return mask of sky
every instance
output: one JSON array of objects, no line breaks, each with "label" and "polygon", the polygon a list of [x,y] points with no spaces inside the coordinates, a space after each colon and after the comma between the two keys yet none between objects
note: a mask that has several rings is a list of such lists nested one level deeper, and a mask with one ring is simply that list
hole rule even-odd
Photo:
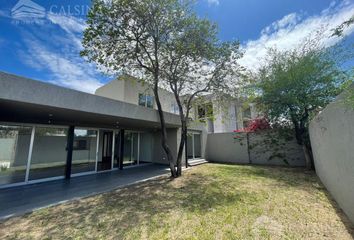
[{"label": "sky", "polygon": [[[86,26],[85,21],[91,0],[0,0],[0,71],[6,72],[86,92],[93,93],[96,89],[112,79],[112,76],[105,76],[98,71],[95,65],[87,62],[80,56],[82,33]],[[197,0],[195,10],[199,16],[207,18],[217,23],[219,27],[219,37],[222,41],[233,40],[240,40],[242,51],[246,52],[239,63],[250,68],[257,67],[266,54],[266,49],[270,47],[276,47],[280,49],[288,49],[295,48],[310,34],[319,29],[327,32],[354,15],[354,0],[266,0]],[[343,32],[350,42],[354,39],[354,24]],[[339,39],[327,38],[324,44],[331,45]],[[30,6],[31,18],[24,18],[28,12],[23,6]]]}]

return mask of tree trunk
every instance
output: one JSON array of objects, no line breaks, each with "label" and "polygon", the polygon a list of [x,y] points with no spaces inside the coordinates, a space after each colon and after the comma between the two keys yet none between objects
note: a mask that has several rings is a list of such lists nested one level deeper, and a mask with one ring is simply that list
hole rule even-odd
[{"label": "tree trunk", "polygon": [[304,153],[306,164],[306,169],[310,170],[313,169],[314,169],[313,160],[313,156],[312,156],[309,144],[310,144],[304,137],[306,133],[306,128],[304,127],[299,127],[299,125],[295,125],[295,130],[297,143],[302,146],[303,151]]},{"label": "tree trunk", "polygon": [[186,133],[187,135],[186,121],[184,120],[182,121],[181,132],[181,137],[179,147],[177,158],[177,175],[180,176],[182,175],[182,158],[183,152],[185,145]]},{"label": "tree trunk", "polygon": [[177,176],[181,176],[182,174],[182,161],[183,151],[186,144],[187,125],[188,109],[186,115],[184,115],[183,107],[181,101],[180,97],[177,90],[177,84],[175,81],[174,90],[174,94],[176,102],[178,106],[180,119],[181,123],[181,130],[180,141],[177,156]]},{"label": "tree trunk", "polygon": [[303,144],[302,147],[304,152],[306,163],[306,168],[307,170],[311,170],[312,168],[312,161],[310,152],[307,146],[305,145],[307,144]]},{"label": "tree trunk", "polygon": [[161,140],[162,146],[167,156],[171,173],[171,177],[176,178],[177,176],[177,171],[176,171],[174,158],[172,152],[167,143],[167,132],[165,120],[164,115],[159,97],[158,88],[158,76],[155,75],[154,92],[154,93],[159,115],[161,128]]}]

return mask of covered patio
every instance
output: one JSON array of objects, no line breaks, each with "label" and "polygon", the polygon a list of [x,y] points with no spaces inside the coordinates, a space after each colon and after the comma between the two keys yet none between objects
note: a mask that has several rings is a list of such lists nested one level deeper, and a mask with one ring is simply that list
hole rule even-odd
[{"label": "covered patio", "polygon": [[70,180],[65,180],[65,179],[20,186],[11,188],[0,189],[0,219],[4,219],[10,217],[30,212],[36,209],[54,205],[75,199],[89,196],[109,191],[151,179],[169,173],[169,169],[165,165],[153,164],[145,164],[135,167],[127,168],[121,171],[114,171],[77,177]]},{"label": "covered patio", "polygon": [[[167,163],[160,141],[159,118],[156,110],[91,94],[81,92],[13,75],[1,72],[0,74],[0,189],[57,180],[69,179],[89,174],[121,170],[126,167],[149,163]],[[168,140],[174,155],[177,150],[177,133],[180,123],[178,115],[166,113],[166,124],[169,136]]]}]

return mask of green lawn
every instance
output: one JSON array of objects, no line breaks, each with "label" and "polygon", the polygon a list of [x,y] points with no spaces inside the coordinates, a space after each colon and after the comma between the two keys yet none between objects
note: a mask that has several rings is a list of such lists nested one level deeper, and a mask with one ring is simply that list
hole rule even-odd
[{"label": "green lawn", "polygon": [[206,164],[185,172],[182,178],[173,181],[165,177],[104,194],[41,210],[25,216],[10,219],[0,225],[0,239],[142,239],[294,239],[353,239],[353,227],[339,210],[315,175],[302,169]]}]

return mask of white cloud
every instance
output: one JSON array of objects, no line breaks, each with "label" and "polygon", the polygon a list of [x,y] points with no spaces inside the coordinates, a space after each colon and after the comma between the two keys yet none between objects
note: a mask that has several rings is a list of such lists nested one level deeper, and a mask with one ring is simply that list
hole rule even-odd
[{"label": "white cloud", "polygon": [[86,27],[86,23],[84,19],[73,17],[72,16],[58,15],[49,13],[47,16],[48,20],[50,20],[52,23],[57,25],[64,30],[75,43],[80,49],[81,47],[81,38],[77,36],[82,34]]},{"label": "white cloud", "polygon": [[220,3],[219,0],[207,0],[209,6],[216,5],[217,7]]},{"label": "white cloud", "polygon": [[103,85],[98,78],[98,73],[95,66],[86,62],[83,58],[80,57],[79,53],[82,48],[81,41],[81,36],[85,26],[85,22],[81,19],[73,17],[54,15],[49,15],[48,19],[61,28],[65,32],[62,34],[48,35],[49,29],[54,26],[42,26],[43,31],[41,32],[35,31],[36,35],[26,32],[24,35],[24,42],[27,48],[27,51],[19,51],[18,53],[22,61],[35,69],[49,71],[52,78],[51,83],[81,91],[92,93],[99,87]]},{"label": "white cloud", "polygon": [[60,15],[49,13],[48,12],[47,18],[52,22],[55,24],[57,24],[64,30],[68,33],[82,33],[86,27],[86,24],[84,19],[78,18],[71,16]]},{"label": "white cloud", "polygon": [[33,40],[26,40],[29,55],[22,54],[26,56],[23,60],[29,65],[36,69],[40,70],[44,69],[51,72],[53,79],[48,82],[66,87],[67,87],[86,92],[92,93],[99,87],[103,85],[96,77],[95,67],[83,61],[79,56],[77,57],[54,52],[47,47],[43,46],[40,41],[32,39]]},{"label": "white cloud", "polygon": [[[266,54],[268,48],[275,47],[281,50],[287,50],[295,48],[305,40],[309,35],[314,33],[322,28],[325,30],[324,34],[328,36],[332,35],[332,29],[333,29],[349,18],[354,15],[354,4],[350,1],[344,1],[339,4],[332,2],[329,7],[325,9],[318,15],[305,17],[305,14],[293,13],[287,15],[271,24],[263,29],[260,36],[257,40],[250,40],[241,46],[245,52],[245,54],[239,63],[250,69],[257,69],[260,65]],[[328,46],[335,43],[339,38],[328,37],[323,40],[323,44]],[[351,34],[354,30],[354,25],[352,25],[345,30],[344,34],[347,35]]]}]

